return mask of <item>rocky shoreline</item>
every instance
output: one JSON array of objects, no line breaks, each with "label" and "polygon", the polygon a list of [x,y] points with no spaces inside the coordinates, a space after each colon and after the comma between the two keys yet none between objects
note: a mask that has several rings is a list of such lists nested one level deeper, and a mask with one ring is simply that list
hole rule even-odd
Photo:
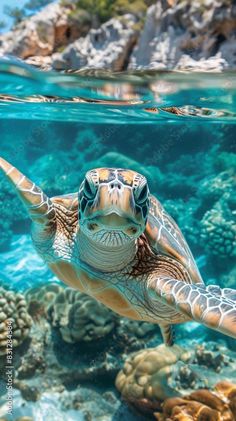
[{"label": "rocky shoreline", "polygon": [[39,66],[44,69],[65,70],[71,69],[76,70],[84,68],[107,69],[114,71],[140,69],[210,71],[234,70],[236,66],[236,4],[228,0],[206,0],[202,1],[178,0],[161,0],[150,6],[146,12],[128,13],[109,19],[99,26],[94,24],[90,15],[85,11],[81,13],[76,13],[74,2],[68,3],[56,3],[50,4],[38,13],[20,23],[11,31],[0,36],[0,55],[8,54],[16,56],[33,65]]}]

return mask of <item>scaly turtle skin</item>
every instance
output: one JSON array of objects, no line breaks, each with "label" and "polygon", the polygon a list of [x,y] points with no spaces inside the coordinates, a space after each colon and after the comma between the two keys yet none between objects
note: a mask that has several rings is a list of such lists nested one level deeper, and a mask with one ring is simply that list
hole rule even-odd
[{"label": "scaly turtle skin", "polygon": [[222,289],[216,286],[205,287],[190,250],[179,228],[154,196],[150,195],[145,177],[131,170],[108,168],[93,169],[87,173],[78,193],[70,194],[49,199],[39,188],[5,160],[0,159],[0,167],[16,189],[26,208],[33,222],[32,237],[36,249],[52,271],[64,282],[70,286],[95,298],[119,314],[135,320],[141,320],[159,324],[166,344],[171,345],[173,341],[171,325],[191,320],[195,320],[211,328],[236,338],[236,290]]}]

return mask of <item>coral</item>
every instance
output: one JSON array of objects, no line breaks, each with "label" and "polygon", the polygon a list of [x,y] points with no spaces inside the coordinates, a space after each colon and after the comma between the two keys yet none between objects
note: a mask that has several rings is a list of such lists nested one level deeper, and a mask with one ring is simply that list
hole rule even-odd
[{"label": "coral", "polygon": [[42,189],[46,191],[49,196],[60,195],[78,190],[79,184],[78,175],[75,170],[76,165],[74,162],[74,166],[71,165],[70,156],[68,153],[60,152],[44,155],[35,162],[31,169],[31,173],[36,175],[36,181]]},{"label": "coral", "polygon": [[51,197],[57,195],[68,194],[68,192],[75,192],[79,190],[80,183],[82,182],[85,172],[90,169],[97,166],[101,166],[101,164],[97,164],[96,160],[104,151],[104,146],[101,137],[97,135],[92,129],[79,130],[74,140],[70,150],[65,149],[66,145],[61,146],[64,150],[53,152],[43,155],[34,162],[30,169],[31,178]]},{"label": "coral", "polygon": [[215,206],[210,210],[206,212],[201,222],[201,240],[204,247],[207,252],[211,254],[216,255],[219,259],[232,257],[236,255],[236,211],[230,209],[229,204],[225,201],[221,201],[217,202]]},{"label": "coral", "polygon": [[24,400],[28,401],[32,401],[34,402],[40,399],[40,392],[36,387],[28,385],[22,381],[18,380],[14,380],[14,387],[20,390],[22,396]]},{"label": "coral", "polygon": [[128,354],[132,352],[136,351],[162,343],[162,339],[159,327],[157,324],[153,324],[148,322],[137,321],[125,318],[126,317],[120,317],[118,325],[114,333],[116,346],[116,353]]},{"label": "coral", "polygon": [[14,348],[20,345],[29,336],[29,332],[32,324],[32,320],[27,310],[26,302],[23,295],[10,291],[8,291],[1,287],[0,290],[0,355],[5,355],[8,349],[7,345],[8,343],[8,339],[10,340],[12,335],[12,344]]},{"label": "coral", "polygon": [[165,193],[165,195],[170,195],[171,193],[171,197],[176,198],[177,198],[181,197],[185,199],[188,198],[193,195],[196,189],[196,183],[193,177],[189,176],[186,177],[185,175],[178,173],[167,173],[163,178],[162,183],[160,187]]},{"label": "coral", "polygon": [[232,152],[222,152],[218,154],[217,155],[215,158],[214,166],[217,171],[229,171],[229,169],[232,173],[236,171],[236,154]]},{"label": "coral", "polygon": [[34,377],[35,378],[41,374],[44,374],[47,367],[48,360],[45,356],[45,348],[51,340],[51,332],[49,324],[44,320],[42,320],[42,323],[34,323],[31,329],[31,337],[30,346],[26,349],[21,357],[20,363],[15,373],[15,380],[30,379]]},{"label": "coral", "polygon": [[[73,409],[77,411],[79,410],[83,412],[84,418],[83,416],[84,421],[90,421],[94,420],[99,421],[108,421],[112,419],[117,419],[115,412],[120,412],[119,409],[120,403],[115,393],[111,391],[102,392],[99,388],[93,389],[79,385],[75,390],[69,391],[66,390],[61,394],[60,399],[62,403],[63,410]],[[125,420],[130,420],[129,414],[126,414]]]},{"label": "coral", "polygon": [[223,354],[221,349],[216,346],[214,350],[210,349],[206,349],[205,345],[200,345],[196,347],[195,358],[196,363],[200,365],[204,365],[209,368],[211,368],[217,372],[220,372],[223,366],[227,366],[229,363],[229,358],[224,353]]},{"label": "coral", "polygon": [[62,292],[64,289],[62,286],[56,283],[51,283],[46,285],[38,287],[32,288],[26,291],[25,296],[27,303],[28,311],[33,319],[38,320],[43,316],[46,318],[48,309],[55,300],[58,294]]},{"label": "coral", "polygon": [[64,341],[69,343],[84,342],[90,342],[104,337],[110,333],[118,322],[117,316],[102,304],[89,296],[71,288],[65,288],[57,284],[49,284],[42,287],[34,288],[27,291],[26,295],[26,299],[28,303],[28,310],[33,318],[38,319],[43,316],[48,319],[51,325],[59,330]]},{"label": "coral", "polygon": [[129,319],[123,318],[121,318],[117,331],[118,335],[124,336],[122,335],[134,337],[141,339],[149,336],[150,335],[154,335],[157,333],[158,329],[157,325],[147,322],[134,321]]},{"label": "coral", "polygon": [[85,342],[95,341],[106,336],[114,329],[116,317],[113,312],[106,308],[105,306],[89,296],[82,293],[77,299],[77,300],[71,307],[68,316],[68,326],[60,326],[60,331],[63,338],[66,342],[73,343],[82,341]]},{"label": "coral", "polygon": [[199,206],[199,200],[194,197],[190,197],[187,202],[181,199],[177,199],[173,200],[173,199],[164,200],[163,205],[165,209],[172,217],[175,220],[192,248],[193,246],[198,247],[199,245],[200,223],[196,215],[197,210]]},{"label": "coral", "polygon": [[216,393],[221,397],[224,399],[225,398],[228,400],[229,406],[231,410],[235,417],[236,417],[236,385],[228,382],[226,381],[222,381],[218,383],[217,383],[215,387]]},{"label": "coral", "polygon": [[[116,379],[116,387],[120,391],[123,398],[142,412],[146,414],[151,414],[155,411],[161,412],[162,404],[163,400],[170,398],[181,399],[185,399],[186,393],[192,393],[202,388],[212,389],[217,381],[229,378],[230,373],[235,370],[234,354],[230,353],[228,349],[212,342],[201,345],[195,347],[188,352],[176,345],[172,348],[167,348],[164,344],[157,347],[139,351],[130,355],[125,362],[123,368],[119,373]],[[194,409],[201,406],[193,404]],[[193,344],[188,341],[188,346]]]},{"label": "coral", "polygon": [[212,391],[205,389],[197,390],[188,395],[181,398],[177,397],[166,399],[163,404],[163,413],[154,413],[155,418],[159,421],[199,421],[203,420],[214,421],[236,421],[235,415],[236,391],[236,385],[225,382],[219,382]]},{"label": "coral", "polygon": [[[32,417],[24,416],[20,417],[18,417],[13,420],[15,421],[34,421]],[[8,421],[8,419],[6,418],[0,418],[0,421]]]},{"label": "coral", "polygon": [[233,266],[232,270],[231,270],[226,274],[222,276],[221,282],[223,287],[225,287],[233,289],[235,288],[236,270],[236,266]]},{"label": "coral", "polygon": [[0,230],[1,234],[0,243],[0,250],[8,248],[14,231],[16,232],[22,229],[22,225],[24,225],[27,220],[27,215],[24,208],[21,206],[19,206],[20,201],[14,191],[6,180],[5,180],[1,174],[0,183],[0,202],[1,204],[0,209],[1,213],[0,224]]},{"label": "coral", "polygon": [[169,348],[162,344],[158,347],[140,351],[130,356],[126,361],[123,368],[119,373],[116,379],[116,388],[120,391],[123,398],[142,410],[147,411],[151,409],[160,407],[160,401],[172,395],[176,390],[172,388],[169,381],[171,377],[173,369],[177,362],[187,362],[190,358],[190,353],[185,351],[180,347],[176,345],[171,348]]},{"label": "coral", "polygon": [[229,171],[230,166],[228,166],[228,171],[224,171],[216,175],[206,178],[201,184],[199,188],[197,193],[198,197],[200,197],[204,204],[204,206],[211,206],[222,197],[222,196],[226,198],[230,197],[233,193],[235,186],[235,180],[232,171]]}]

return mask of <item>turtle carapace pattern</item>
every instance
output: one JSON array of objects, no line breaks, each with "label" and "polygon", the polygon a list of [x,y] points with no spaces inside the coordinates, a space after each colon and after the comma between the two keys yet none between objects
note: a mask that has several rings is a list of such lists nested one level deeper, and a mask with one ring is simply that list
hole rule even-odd
[{"label": "turtle carapace pattern", "polygon": [[78,192],[56,197],[50,198],[30,180],[4,159],[0,159],[0,167],[14,187],[23,202],[32,221],[32,237],[35,248],[54,274],[67,285],[93,297],[120,315],[136,320],[145,321],[159,324],[166,345],[173,345],[173,337],[171,325],[193,320],[232,337],[236,338],[236,290],[214,286],[205,286],[191,252],[178,226],[154,196],[150,194],[146,178],[142,175],[129,169],[109,168],[98,168],[87,172]]}]

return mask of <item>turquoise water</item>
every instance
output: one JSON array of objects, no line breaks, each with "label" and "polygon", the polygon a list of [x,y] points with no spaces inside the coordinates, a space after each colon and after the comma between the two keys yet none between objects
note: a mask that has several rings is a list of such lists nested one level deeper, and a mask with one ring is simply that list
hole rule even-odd
[{"label": "turquoise water", "polygon": [[[156,72],[115,74],[94,71],[63,74],[41,72],[17,62],[7,59],[0,62],[0,155],[9,161],[42,188],[49,197],[77,191],[86,171],[98,167],[120,167],[134,169],[147,177],[151,192],[159,199],[181,228],[193,253],[205,283],[236,289],[235,270],[236,246],[236,193],[235,189],[236,149],[236,77],[234,73],[213,74],[161,73]],[[30,288],[47,285],[53,282],[60,283],[44,264],[33,248],[30,236],[30,222],[21,203],[5,179],[0,175],[0,278],[2,287],[25,294]],[[81,404],[82,411],[67,405],[61,409],[53,392],[60,393],[52,385],[45,388],[47,395],[32,402],[32,397],[28,399],[25,411],[21,408],[22,400],[16,393],[15,418],[20,415],[31,415],[37,420],[51,420],[51,415],[45,418],[49,407],[58,411],[57,420],[83,419],[86,403]],[[100,356],[112,349],[109,341],[109,350],[104,345],[95,353],[96,339],[88,351],[84,343],[74,343],[70,346],[56,337],[53,328],[52,339],[54,352],[65,367],[75,364],[79,368],[78,355],[88,354],[95,367]],[[195,343],[211,342],[225,346],[226,353],[236,351],[235,340],[195,324],[187,324],[177,329],[177,343],[187,347],[194,331]],[[103,372],[105,387],[98,374],[91,380],[89,376],[85,379],[86,387],[98,395],[114,388],[114,377]],[[119,420],[119,396],[116,403],[108,408],[101,402],[101,418],[91,418],[102,420],[110,419]],[[43,373],[36,370],[33,376],[23,376],[23,382],[37,387]],[[161,342],[159,330],[145,341],[145,346],[154,346]],[[84,385],[82,377],[68,386],[68,393]],[[22,351],[15,351],[17,360],[28,352],[26,344]],[[60,353],[61,346],[68,354],[66,361]],[[235,381],[235,375],[227,373],[226,379]],[[126,419],[132,419],[132,412],[126,412]],[[122,365],[123,352],[117,351]],[[88,410],[94,415],[94,410],[89,403]],[[2,403],[5,395],[2,387]],[[4,415],[4,407],[0,414]]]}]

